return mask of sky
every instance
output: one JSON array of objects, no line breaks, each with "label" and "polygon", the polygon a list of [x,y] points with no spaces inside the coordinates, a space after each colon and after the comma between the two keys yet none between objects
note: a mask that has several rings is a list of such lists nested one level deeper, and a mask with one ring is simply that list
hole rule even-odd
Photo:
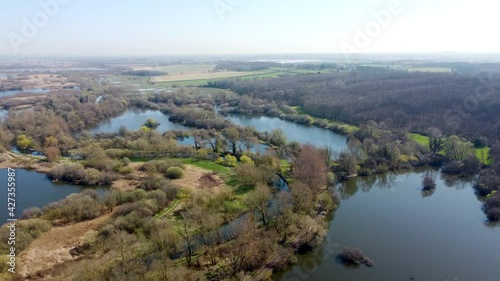
[{"label": "sky", "polygon": [[39,56],[43,55],[80,56],[136,56],[224,54],[239,54],[382,53],[433,53],[448,52],[483,53],[500,52],[500,37],[496,28],[500,27],[500,18],[497,14],[500,2],[492,0],[339,0],[15,0],[0,0],[0,56]]}]

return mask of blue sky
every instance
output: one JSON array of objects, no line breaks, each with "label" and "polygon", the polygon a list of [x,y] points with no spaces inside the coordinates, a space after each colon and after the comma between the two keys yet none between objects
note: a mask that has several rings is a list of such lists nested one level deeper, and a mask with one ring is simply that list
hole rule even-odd
[{"label": "blue sky", "polygon": [[[220,54],[301,53],[341,53],[347,49],[354,52],[371,53],[415,52],[500,52],[500,40],[495,29],[500,25],[500,18],[496,14],[500,7],[495,1],[481,0],[470,1],[462,0],[399,0],[398,13],[391,13],[387,6],[394,0],[351,1],[330,0],[78,0],[0,0],[0,56],[19,55],[137,55]],[[371,12],[387,11],[392,17],[384,27],[377,23]],[[39,3],[57,3],[58,9],[53,15],[48,15]],[[35,25],[37,31],[27,37],[22,33],[27,21]],[[36,25],[34,17],[43,13],[48,17],[46,24]],[[365,40],[360,45],[356,40],[360,32],[365,34]],[[366,26],[374,27],[372,35],[367,35]],[[380,29],[376,29],[372,23],[378,24]],[[60,5],[57,1],[68,2]]]}]

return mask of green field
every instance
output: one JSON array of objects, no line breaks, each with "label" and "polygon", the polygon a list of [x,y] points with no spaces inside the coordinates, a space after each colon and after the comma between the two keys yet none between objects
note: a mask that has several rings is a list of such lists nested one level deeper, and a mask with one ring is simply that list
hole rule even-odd
[{"label": "green field", "polygon": [[213,81],[229,79],[257,79],[274,78],[282,76],[323,73],[329,73],[331,70],[325,70],[319,71],[315,70],[293,69],[282,67],[274,67],[264,70],[245,72],[226,71],[224,72],[212,72],[215,66],[212,64],[177,64],[179,65],[159,66],[141,66],[131,67],[135,70],[150,70],[168,72],[167,76],[144,77],[125,75],[113,75],[108,77],[109,81],[117,86],[130,87],[138,89],[155,89],[167,87],[194,87],[206,85],[209,81]]},{"label": "green field", "polygon": [[[488,165],[491,164],[489,158],[490,147],[486,147],[484,148],[475,148],[475,153],[476,157],[480,160],[482,164]],[[417,142],[423,146],[427,148],[429,148],[429,137],[419,134],[412,133],[410,136],[413,140]],[[443,154],[444,154],[444,150],[443,150],[438,153]]]}]

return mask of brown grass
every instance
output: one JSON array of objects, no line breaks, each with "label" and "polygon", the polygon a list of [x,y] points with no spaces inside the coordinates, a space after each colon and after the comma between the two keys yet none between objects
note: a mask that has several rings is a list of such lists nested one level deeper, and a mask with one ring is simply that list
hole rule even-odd
[{"label": "brown grass", "polygon": [[182,188],[193,191],[200,190],[206,188],[220,188],[225,186],[224,182],[220,179],[218,175],[212,173],[200,168],[189,165],[185,165],[184,176],[180,179],[171,181]]},{"label": "brown grass", "polygon": [[19,255],[19,264],[20,268],[19,273],[26,277],[34,275],[38,272],[50,269],[59,264],[76,259],[70,255],[69,251],[80,244],[83,237],[87,232],[96,228],[105,223],[112,216],[112,212],[90,221],[75,224],[61,227],[54,227],[50,230],[42,235],[30,244],[28,248]]}]

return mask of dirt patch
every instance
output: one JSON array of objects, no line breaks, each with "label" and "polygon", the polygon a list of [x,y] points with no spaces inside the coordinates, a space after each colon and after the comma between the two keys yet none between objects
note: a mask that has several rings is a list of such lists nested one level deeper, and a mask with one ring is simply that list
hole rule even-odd
[{"label": "dirt patch", "polygon": [[201,188],[211,188],[219,186],[223,184],[222,180],[219,179],[216,173],[206,173],[208,174],[204,174],[199,180],[200,189]]},{"label": "dirt patch", "polygon": [[122,191],[131,191],[136,190],[139,184],[139,181],[133,180],[121,179],[113,182],[111,186],[112,189]]},{"label": "dirt patch", "polygon": [[208,188],[219,188],[224,186],[224,182],[220,179],[218,175],[207,171],[203,169],[189,165],[185,165],[184,175],[181,179],[173,180],[172,182],[177,185],[183,188],[188,189],[194,190]]},{"label": "dirt patch", "polygon": [[19,255],[19,261],[20,268],[19,273],[25,277],[35,276],[38,272],[52,268],[57,265],[75,259],[69,252],[73,248],[80,244],[86,232],[95,229],[107,221],[113,214],[109,213],[93,220],[62,227],[54,227],[50,230],[42,235],[31,243],[28,248]]}]

